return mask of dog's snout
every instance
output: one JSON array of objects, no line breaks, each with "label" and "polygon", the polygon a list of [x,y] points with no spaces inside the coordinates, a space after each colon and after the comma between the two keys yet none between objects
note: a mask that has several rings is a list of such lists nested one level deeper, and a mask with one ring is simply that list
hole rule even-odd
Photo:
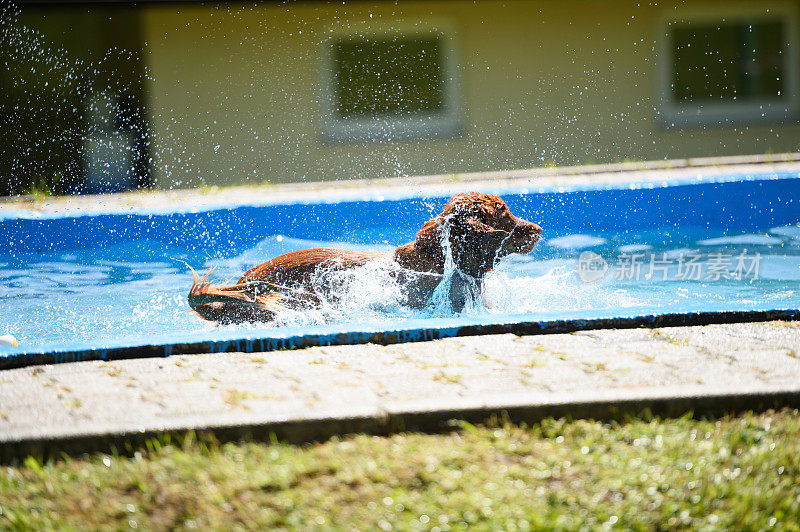
[{"label": "dog's snout", "polygon": [[529,237],[531,242],[534,243],[540,241],[543,230],[539,225],[534,223],[530,223],[529,230]]},{"label": "dog's snout", "polygon": [[517,225],[518,229],[519,228],[525,231],[524,232],[533,237],[540,237],[543,231],[542,227],[535,223],[521,220]]}]

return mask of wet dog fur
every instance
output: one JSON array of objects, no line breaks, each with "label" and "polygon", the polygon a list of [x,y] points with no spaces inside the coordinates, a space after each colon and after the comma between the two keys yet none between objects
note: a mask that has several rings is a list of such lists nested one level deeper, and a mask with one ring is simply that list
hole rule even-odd
[{"label": "wet dog fur", "polygon": [[[538,225],[514,216],[501,198],[488,194],[471,192],[458,195],[450,199],[439,214],[424,224],[414,240],[398,247],[390,255],[399,268],[396,277],[405,292],[405,303],[417,307],[424,306],[444,277],[446,257],[449,251],[456,271],[448,295],[454,312],[462,310],[468,298],[479,298],[484,277],[500,259],[512,253],[526,254],[532,251],[543,230]],[[287,308],[312,308],[320,303],[316,290],[328,290],[314,283],[321,268],[330,273],[361,267],[374,260],[388,257],[387,253],[350,251],[328,248],[315,248],[286,253],[250,269],[233,285],[215,285],[207,281],[211,271],[201,278],[193,269],[194,281],[188,296],[189,306],[204,319],[219,322],[265,322],[273,320],[278,313]]]}]

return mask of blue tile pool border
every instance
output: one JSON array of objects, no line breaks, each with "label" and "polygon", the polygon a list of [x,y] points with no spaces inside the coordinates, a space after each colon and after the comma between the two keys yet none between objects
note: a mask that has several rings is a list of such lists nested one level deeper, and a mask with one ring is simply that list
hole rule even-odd
[{"label": "blue tile pool border", "polygon": [[318,346],[373,344],[386,345],[433,340],[447,338],[511,333],[521,336],[531,335],[569,333],[581,330],[651,328],[758,322],[779,320],[800,321],[800,309],[782,309],[776,310],[700,312],[589,319],[573,319],[542,321],[521,321],[505,323],[470,324],[461,326],[401,328],[383,331],[357,330],[341,332],[287,336],[278,334],[235,337],[223,339],[189,341],[152,345],[139,345],[72,350],[68,349],[0,354],[0,370],[38,365],[100,360],[114,360],[148,358],[161,358],[166,356],[234,352],[248,353],[300,349]]}]

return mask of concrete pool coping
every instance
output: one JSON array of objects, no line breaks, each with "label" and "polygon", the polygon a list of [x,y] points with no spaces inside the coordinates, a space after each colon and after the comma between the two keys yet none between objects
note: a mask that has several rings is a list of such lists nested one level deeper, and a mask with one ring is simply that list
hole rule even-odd
[{"label": "concrete pool coping", "polygon": [[[453,418],[476,422],[504,412],[514,420],[531,421],[550,415],[605,417],[649,409],[671,415],[691,410],[707,413],[800,404],[800,368],[795,368],[800,335],[797,321],[753,324],[731,322],[798,319],[796,309],[755,314],[707,313],[715,316],[640,317],[624,322],[528,324],[519,329],[476,329],[473,336],[385,346],[371,344],[316,347],[247,355],[239,353],[197,354],[199,350],[187,345],[183,356],[28,367],[0,371],[0,456],[13,457],[33,452],[102,450],[166,432],[209,429],[224,438],[273,433],[290,441],[307,441],[349,432],[383,432],[405,428],[435,430]],[[268,359],[279,366],[314,356],[324,361],[330,349],[341,367],[354,355],[368,358],[389,351],[396,360],[386,360],[375,368],[406,382],[401,364],[420,349],[445,350],[472,371],[481,361],[504,359],[504,352],[495,352],[508,337],[568,343],[572,337],[608,337],[608,345],[573,353],[578,365],[556,377],[567,378],[593,365],[601,373],[615,361],[605,353],[624,344],[627,334],[667,330],[651,327],[672,327],[671,332],[693,331],[687,342],[726,330],[735,337],[740,357],[714,351],[714,345],[692,351],[704,361],[712,356],[734,365],[747,362],[754,378],[744,383],[728,372],[728,381],[717,379],[713,386],[692,384],[691,377],[720,370],[689,356],[667,368],[670,373],[683,373],[687,378],[665,386],[650,386],[647,380],[624,387],[601,388],[582,381],[566,391],[548,374],[525,379],[537,390],[545,389],[545,395],[509,389],[507,379],[495,382],[502,394],[466,389],[453,397],[447,385],[459,384],[446,366],[435,365],[441,372],[423,377],[436,383],[432,393],[424,386],[427,399],[383,403],[380,390],[371,390],[372,402],[343,393],[373,378],[368,371],[343,377],[332,370],[307,382],[306,366],[326,365],[307,361],[294,373],[272,374],[262,382],[248,382],[237,388],[237,374],[221,371],[233,360],[244,360],[243,373]],[[549,186],[678,180],[693,176],[800,171],[800,153],[697,160],[663,161],[614,165],[382,180],[366,183],[323,183],[199,191],[142,192],[103,197],[51,198],[43,202],[27,202],[23,197],[0,203],[3,214],[26,211],[53,212],[68,215],[102,212],[124,212],[185,202],[208,207],[292,197],[319,199],[333,192],[358,197],[411,186],[425,193],[457,191],[499,186]],[[167,370],[179,363],[209,377],[199,390],[175,384],[193,381],[193,373],[180,382]],[[94,381],[140,370],[151,377],[146,391],[134,377],[118,387],[102,388]],[[268,390],[288,383],[298,386],[298,399],[292,403],[273,401]],[[790,337],[762,344],[757,335],[771,330],[773,326]],[[644,339],[639,355],[654,358],[662,344]],[[218,406],[217,410],[188,413],[205,399]],[[516,366],[510,374],[532,373],[537,364]],[[755,361],[747,359],[747,350],[771,353]],[[540,353],[542,345],[534,343],[527,357]],[[411,397],[419,385],[403,391]],[[33,365],[49,360],[29,360]],[[430,363],[410,357],[421,365]],[[757,338],[747,340],[754,330]]]}]

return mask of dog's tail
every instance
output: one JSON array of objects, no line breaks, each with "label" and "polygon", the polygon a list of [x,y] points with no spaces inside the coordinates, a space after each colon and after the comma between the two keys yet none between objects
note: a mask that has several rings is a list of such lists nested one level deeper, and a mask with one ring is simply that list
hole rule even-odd
[{"label": "dog's tail", "polygon": [[261,282],[242,283],[231,285],[216,285],[207,281],[214,268],[212,268],[202,277],[190,266],[193,276],[193,283],[188,295],[188,302],[191,309],[201,317],[209,321],[224,322],[259,321],[271,321],[277,313],[288,308],[280,303],[288,294],[282,290],[267,286]]}]

